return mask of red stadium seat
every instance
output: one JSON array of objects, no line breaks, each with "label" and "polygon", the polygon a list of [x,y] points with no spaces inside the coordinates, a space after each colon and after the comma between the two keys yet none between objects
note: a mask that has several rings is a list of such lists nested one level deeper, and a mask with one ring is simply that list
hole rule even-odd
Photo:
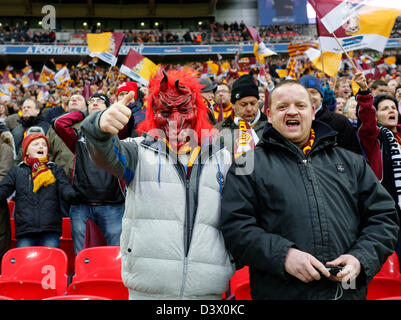
[{"label": "red stadium seat", "polygon": [[0,296],[0,300],[16,300],[12,298],[7,296]]},{"label": "red stadium seat", "polygon": [[370,282],[368,287],[367,300],[374,300],[391,297],[397,296],[401,296],[401,280],[397,279],[385,278],[378,278],[374,277]]},{"label": "red stadium seat", "polygon": [[4,280],[6,281],[0,281],[0,295],[9,297],[14,300],[40,300],[48,297],[55,296],[57,293],[55,289],[49,288],[44,287],[40,281],[31,281],[9,280],[10,281]]},{"label": "red stadium seat", "polygon": [[391,296],[393,297],[389,297],[377,299],[375,300],[401,300],[401,296]]},{"label": "red stadium seat", "polygon": [[71,222],[69,217],[63,217],[62,222],[62,234],[59,240],[60,242],[60,249],[62,249],[67,254],[68,260],[68,274],[70,274],[74,272],[75,257],[75,253],[74,248],[71,232]]},{"label": "red stadium seat", "polygon": [[230,280],[230,289],[231,295],[234,295],[235,300],[251,300],[249,278],[249,268],[250,267],[246,266],[241,269],[236,271],[235,273]]},{"label": "red stadium seat", "polygon": [[63,295],[59,296],[55,296],[43,299],[44,300],[110,300],[110,299],[103,297],[87,295]]},{"label": "red stadium seat", "polygon": [[75,274],[72,282],[68,287],[67,291],[68,295],[73,294],[82,294],[99,296],[103,296],[115,300],[128,300],[128,290],[123,284],[121,276],[121,261],[120,246],[101,246],[84,249],[78,253],[75,262]]},{"label": "red stadium seat", "polygon": [[[15,292],[17,299],[29,299],[34,298],[37,293],[36,299],[40,299],[51,296],[65,293],[67,285],[67,268],[68,262],[67,257],[64,251],[60,249],[51,247],[24,247],[11,249],[4,254],[1,265],[0,285],[7,286]],[[0,295],[10,296],[9,292],[4,292],[0,290]],[[19,290],[23,290],[26,294],[23,291],[19,297],[18,295]],[[39,290],[39,287],[44,290]]]},{"label": "red stadium seat", "polygon": [[15,248],[16,246],[15,229],[15,220],[14,218],[10,218],[11,232],[11,238],[10,249]]},{"label": "red stadium seat", "polygon": [[10,218],[13,217],[14,217],[15,202],[13,200],[9,200],[8,202],[8,206],[9,210]]},{"label": "red stadium seat", "polygon": [[235,300],[252,300],[252,298],[250,292],[250,284],[251,283],[247,282],[239,285],[234,292],[235,298]]},{"label": "red stadium seat", "polygon": [[72,282],[69,286],[67,290],[67,295],[95,295],[111,299],[112,300],[128,300],[129,295],[127,286],[126,288],[122,281],[123,280],[101,279],[94,279],[90,280],[87,280]]},{"label": "red stadium seat", "polygon": [[375,278],[381,277],[382,278],[392,278],[401,279],[401,276],[399,268],[399,260],[398,256],[394,251],[393,254],[389,256],[379,272],[375,276]]}]

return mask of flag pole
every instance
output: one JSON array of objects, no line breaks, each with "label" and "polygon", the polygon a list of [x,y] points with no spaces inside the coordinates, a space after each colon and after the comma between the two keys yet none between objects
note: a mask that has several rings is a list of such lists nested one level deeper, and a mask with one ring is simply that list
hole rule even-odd
[{"label": "flag pole", "polygon": [[335,39],[336,41],[343,51],[351,64],[353,68],[357,69],[357,68],[354,63],[352,59],[349,55],[348,53],[341,44],[340,42],[334,33],[331,33]]}]

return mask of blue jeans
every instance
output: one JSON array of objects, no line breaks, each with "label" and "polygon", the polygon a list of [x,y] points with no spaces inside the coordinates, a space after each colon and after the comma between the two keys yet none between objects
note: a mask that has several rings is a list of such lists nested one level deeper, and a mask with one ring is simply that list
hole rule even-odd
[{"label": "blue jeans", "polygon": [[75,255],[82,250],[83,246],[86,229],[86,221],[89,217],[102,231],[106,239],[109,246],[120,246],[120,239],[122,228],[122,219],[124,212],[124,203],[121,204],[92,206],[84,204],[76,205],[71,205],[69,214],[71,221],[71,232],[73,240]]},{"label": "blue jeans", "polygon": [[16,242],[16,247],[21,247],[40,246],[44,246],[60,248],[59,241],[59,235],[56,233],[40,233],[36,235],[25,236],[19,237]]}]

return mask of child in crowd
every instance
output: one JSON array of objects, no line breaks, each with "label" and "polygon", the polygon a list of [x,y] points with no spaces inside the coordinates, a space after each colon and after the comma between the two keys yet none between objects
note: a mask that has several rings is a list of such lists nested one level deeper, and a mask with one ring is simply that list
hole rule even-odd
[{"label": "child in crowd", "polygon": [[48,154],[49,145],[46,136],[41,132],[34,132],[26,136],[22,143],[22,161],[16,166],[11,168],[0,184],[0,200],[6,199],[15,191],[15,236],[17,240],[17,247],[36,246],[44,246],[59,247],[59,238],[62,232],[62,216],[60,212],[59,203],[62,195],[66,201],[71,202],[76,198],[76,194],[74,190],[70,185],[63,169],[54,163],[49,161]]}]

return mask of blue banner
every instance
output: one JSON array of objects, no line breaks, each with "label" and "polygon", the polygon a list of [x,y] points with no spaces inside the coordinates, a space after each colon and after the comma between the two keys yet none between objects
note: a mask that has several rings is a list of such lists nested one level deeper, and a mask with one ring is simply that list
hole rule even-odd
[{"label": "blue banner", "polygon": [[[230,54],[234,55],[237,51],[241,54],[253,54],[253,45],[200,45],[196,46],[122,46],[119,52],[120,57],[127,55],[130,48],[145,56],[170,55],[174,56],[185,55],[189,55],[208,56],[216,54]],[[89,51],[87,46],[71,45],[66,46],[54,45],[0,45],[0,55],[24,55],[28,56],[33,55],[49,55],[53,56],[62,55],[68,55],[72,56],[83,55],[89,55]],[[277,43],[275,44],[266,44],[267,47],[278,53],[284,53],[288,52],[288,43]],[[388,40],[386,48],[401,48],[401,38],[394,38]]]},{"label": "blue banner", "polygon": [[[127,55],[130,48],[145,56],[160,55],[199,55],[222,54],[234,54],[238,51],[243,54],[253,54],[253,45],[209,45],[187,46],[177,46],[171,45],[169,46],[123,46],[120,48],[119,55]],[[54,45],[0,45],[0,55],[89,55],[89,51],[87,46],[71,45],[66,46]],[[288,44],[283,43],[281,44],[267,44],[266,46],[276,52],[286,52]]]},{"label": "blue banner", "polygon": [[307,0],[258,0],[258,8],[260,23],[261,26],[280,24],[308,24],[307,10],[306,8]]}]

